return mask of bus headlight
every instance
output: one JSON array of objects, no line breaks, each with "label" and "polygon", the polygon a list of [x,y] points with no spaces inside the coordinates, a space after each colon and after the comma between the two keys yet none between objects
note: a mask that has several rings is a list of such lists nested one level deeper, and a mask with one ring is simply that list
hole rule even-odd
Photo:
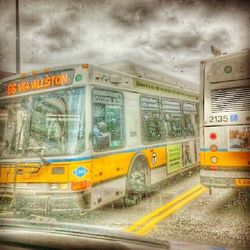
[{"label": "bus headlight", "polygon": [[216,156],[212,156],[210,159],[211,163],[213,163],[213,164],[218,162],[218,158]]},{"label": "bus headlight", "polygon": [[59,185],[57,184],[50,184],[50,189],[53,190],[58,190],[59,189]]},{"label": "bus headlight", "polygon": [[68,183],[54,183],[50,184],[50,190],[67,190],[68,188]]}]

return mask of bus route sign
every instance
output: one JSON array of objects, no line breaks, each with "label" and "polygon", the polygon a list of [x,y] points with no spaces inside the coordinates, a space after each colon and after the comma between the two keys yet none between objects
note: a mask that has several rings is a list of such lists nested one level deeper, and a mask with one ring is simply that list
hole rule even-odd
[{"label": "bus route sign", "polygon": [[69,70],[54,71],[52,72],[39,74],[22,78],[17,79],[3,83],[0,87],[0,95],[1,97],[6,96],[12,96],[45,89],[59,87],[69,85],[73,83],[74,75],[74,70],[71,69]]}]

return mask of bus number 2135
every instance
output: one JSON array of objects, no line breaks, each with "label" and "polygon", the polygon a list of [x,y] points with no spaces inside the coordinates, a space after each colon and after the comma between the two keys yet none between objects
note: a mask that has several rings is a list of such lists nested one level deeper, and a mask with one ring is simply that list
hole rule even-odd
[{"label": "bus number 2135", "polygon": [[209,116],[209,122],[213,123],[222,122],[228,122],[228,116],[226,115],[221,116],[223,115],[217,115],[219,116]]}]

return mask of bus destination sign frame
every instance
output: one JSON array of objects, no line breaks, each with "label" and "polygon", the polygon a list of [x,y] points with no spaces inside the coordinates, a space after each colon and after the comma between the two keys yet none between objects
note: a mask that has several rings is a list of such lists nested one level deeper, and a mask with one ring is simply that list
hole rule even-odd
[{"label": "bus destination sign frame", "polygon": [[32,93],[40,90],[51,89],[59,87],[67,86],[73,84],[74,79],[75,71],[74,69],[68,69],[66,70],[61,70],[53,71],[46,73],[41,73],[36,75],[32,75],[24,78],[20,78],[6,82],[2,83],[0,87],[0,97],[10,96],[14,96],[22,94]]}]

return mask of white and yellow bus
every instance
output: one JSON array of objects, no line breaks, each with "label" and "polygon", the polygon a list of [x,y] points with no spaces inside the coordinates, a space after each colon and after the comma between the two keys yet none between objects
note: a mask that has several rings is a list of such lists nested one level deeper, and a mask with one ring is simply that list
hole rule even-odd
[{"label": "white and yellow bus", "polygon": [[201,169],[200,173],[201,183],[210,188],[210,194],[212,187],[250,187],[250,62],[249,64],[250,56],[249,50],[241,51],[243,52],[220,55],[201,63],[201,84],[200,107],[201,112],[200,116],[201,120],[201,150],[200,148]]},{"label": "white and yellow bus", "polygon": [[0,152],[1,156],[0,183],[0,195],[1,199],[8,197],[12,200],[12,206],[21,209],[44,212],[47,214],[51,212],[93,209],[113,201],[123,198],[126,203],[135,203],[143,193],[150,189],[154,185],[172,176],[198,166],[199,159],[198,154],[199,145],[198,120],[198,92],[185,86],[185,82],[178,79],[172,80],[154,80],[117,72],[93,65],[84,64],[66,66],[13,76],[2,80],[0,86]]}]

